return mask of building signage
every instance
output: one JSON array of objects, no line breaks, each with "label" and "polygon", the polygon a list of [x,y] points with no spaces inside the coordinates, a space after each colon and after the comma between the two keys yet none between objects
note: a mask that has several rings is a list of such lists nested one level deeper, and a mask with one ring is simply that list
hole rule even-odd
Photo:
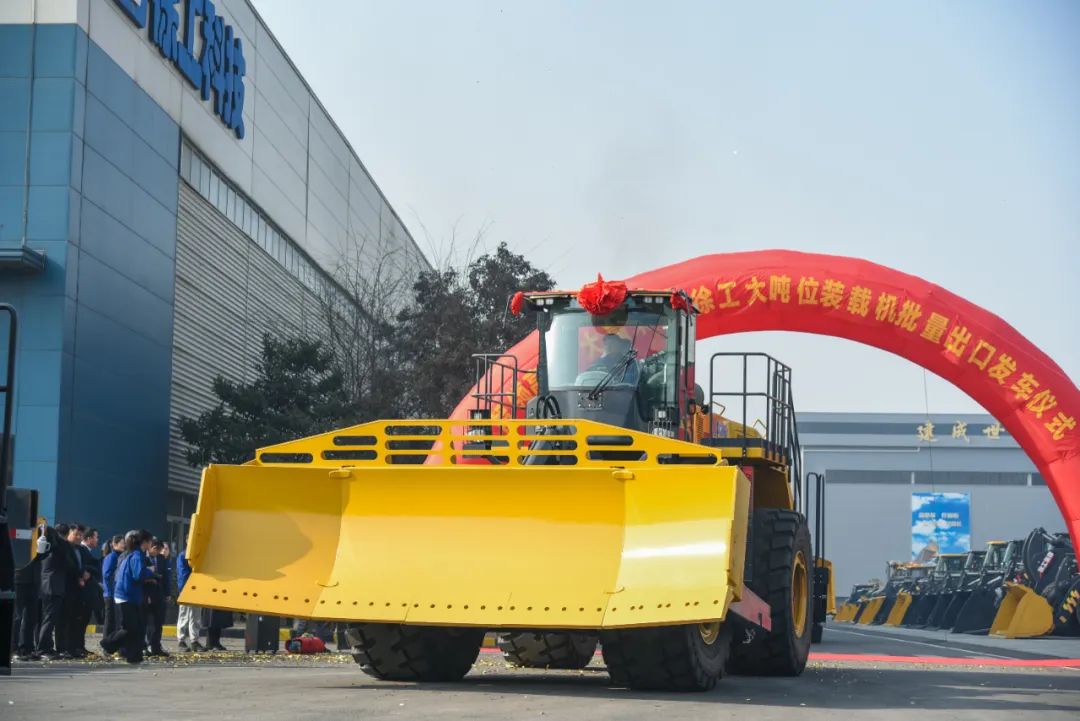
[{"label": "building signage", "polygon": [[912,560],[919,562],[932,561],[939,553],[967,553],[971,548],[970,513],[970,495],[966,493],[935,493],[920,492],[912,494]]},{"label": "building signage", "polygon": [[[138,28],[147,29],[150,40],[158,49],[162,56],[173,63],[193,89],[199,90],[204,101],[212,101],[215,113],[228,128],[233,130],[238,140],[244,137],[243,111],[245,94],[244,79],[246,71],[242,41],[217,13],[211,0],[113,0]],[[183,23],[177,5],[182,6]]]}]

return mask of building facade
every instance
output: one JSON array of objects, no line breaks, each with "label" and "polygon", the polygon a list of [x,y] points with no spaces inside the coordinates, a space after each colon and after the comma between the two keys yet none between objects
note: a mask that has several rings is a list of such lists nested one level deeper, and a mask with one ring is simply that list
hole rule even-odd
[{"label": "building facade", "polygon": [[410,235],[343,135],[247,0],[189,0],[172,4],[138,0],[5,0],[0,5],[0,298],[19,311],[13,485],[40,490],[42,514],[51,519],[77,519],[113,532],[141,526],[181,536],[197,491],[198,471],[187,465],[177,423],[213,404],[210,382],[217,373],[240,380],[252,374],[264,333],[320,335],[320,297],[349,245],[375,238],[402,253],[414,269],[428,266]]},{"label": "building facade", "polygon": [[967,494],[971,548],[980,549],[989,541],[1022,538],[1039,525],[1051,531],[1064,531],[1064,521],[1044,480],[1020,446],[989,414],[939,415],[872,413],[797,413],[805,471],[826,475],[826,519],[825,554],[834,564],[838,594],[846,596],[853,584],[873,578],[884,579],[887,560],[912,560],[913,513],[912,494],[939,493]]}]

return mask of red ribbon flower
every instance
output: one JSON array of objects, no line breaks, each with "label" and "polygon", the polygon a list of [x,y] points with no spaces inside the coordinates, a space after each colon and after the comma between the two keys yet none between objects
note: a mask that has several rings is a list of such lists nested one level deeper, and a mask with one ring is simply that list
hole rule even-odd
[{"label": "red ribbon flower", "polygon": [[519,316],[522,312],[525,295],[523,291],[517,291],[512,297],[510,303],[510,312],[515,316]]},{"label": "red ribbon flower", "polygon": [[577,298],[581,306],[594,316],[604,316],[609,314],[623,303],[627,294],[627,287],[625,283],[619,281],[611,282],[605,281],[599,273],[595,283],[586,283],[579,292]]}]

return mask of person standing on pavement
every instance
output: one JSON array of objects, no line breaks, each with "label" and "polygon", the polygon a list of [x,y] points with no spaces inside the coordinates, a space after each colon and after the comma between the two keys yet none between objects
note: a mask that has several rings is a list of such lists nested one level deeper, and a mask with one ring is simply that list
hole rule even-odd
[{"label": "person standing on pavement", "polygon": [[227,649],[221,644],[222,630],[232,627],[234,621],[232,612],[227,610],[211,609],[207,635],[207,650],[214,651],[226,651]]},{"label": "person standing on pavement", "polygon": [[165,618],[167,589],[169,583],[167,561],[161,554],[163,542],[155,537],[150,544],[149,567],[152,573],[151,579],[145,584],[146,622],[146,641],[147,655],[164,657],[169,655],[161,646],[162,632]]},{"label": "person standing on pavement", "polygon": [[74,658],[82,658],[86,655],[79,647],[78,630],[83,614],[84,589],[89,577],[89,572],[84,567],[83,557],[79,551],[83,537],[84,527],[78,524],[72,524],[68,526],[67,543],[67,552],[69,556],[69,571],[65,589],[63,618],[65,625],[65,643],[67,654]]},{"label": "person standing on pavement", "polygon": [[113,592],[119,621],[118,628],[111,636],[104,638],[101,643],[102,649],[109,655],[121,650],[128,664],[142,663],[145,634],[143,617],[144,585],[153,575],[147,564],[145,554],[149,548],[151,538],[148,533],[133,530],[124,535],[125,551],[118,564]]},{"label": "person standing on pavement", "polygon": [[64,609],[70,571],[70,547],[65,539],[69,530],[65,524],[58,524],[54,527],[45,526],[41,533],[46,539],[43,545],[47,549],[37,554],[41,559],[40,582],[40,595],[42,611],[37,640],[37,652],[41,657],[51,660],[69,657],[67,645],[67,624],[64,614]]},{"label": "person standing on pavement", "polygon": [[101,606],[101,592],[102,568],[100,559],[93,553],[98,544],[98,531],[92,528],[84,531],[82,526],[75,526],[80,530],[81,542],[73,547],[79,559],[79,563],[83,573],[81,580],[79,597],[76,607],[76,615],[73,619],[69,640],[72,656],[84,657],[89,654],[85,647],[86,628],[91,618]]},{"label": "person standing on pavement", "polygon": [[124,537],[120,535],[115,535],[111,538],[109,553],[102,559],[102,595],[104,608],[103,612],[104,620],[103,638],[110,636],[117,628],[116,608],[113,597],[115,582],[115,574],[119,559],[124,549]]},{"label": "person standing on pavement", "polygon": [[[201,608],[186,604],[179,604],[179,614],[176,633],[180,650],[184,651],[199,652],[206,650],[199,642],[201,630]],[[190,564],[187,560],[185,551],[181,551],[178,555],[176,563],[176,574],[177,596],[181,593],[192,571]]]},{"label": "person standing on pavement", "polygon": [[[42,554],[36,552],[32,559],[26,564],[15,570],[15,607],[13,633],[14,659],[28,661],[40,659],[36,647],[36,636],[40,620],[41,603],[40,597]],[[46,539],[35,539],[38,548],[43,548]],[[39,529],[37,533],[41,533],[43,529]]]}]

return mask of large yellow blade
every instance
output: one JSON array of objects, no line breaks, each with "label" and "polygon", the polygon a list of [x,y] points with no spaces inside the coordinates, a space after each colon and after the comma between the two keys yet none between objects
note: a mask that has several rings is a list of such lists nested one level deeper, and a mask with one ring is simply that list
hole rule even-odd
[{"label": "large yellow blade", "polygon": [[684,623],[722,619],[741,589],[750,484],[736,467],[716,465],[642,465],[620,468],[584,464],[573,466],[372,465],[340,469],[294,465],[210,466],[205,470],[188,552],[194,571],[182,594],[182,603],[278,615],[339,620],[504,627],[592,628]]},{"label": "large yellow blade", "polygon": [[1009,584],[1007,591],[1000,605],[990,630],[990,635],[1008,638],[1030,638],[1049,634],[1053,629],[1053,611],[1047,600],[1030,588],[1019,584]]}]

